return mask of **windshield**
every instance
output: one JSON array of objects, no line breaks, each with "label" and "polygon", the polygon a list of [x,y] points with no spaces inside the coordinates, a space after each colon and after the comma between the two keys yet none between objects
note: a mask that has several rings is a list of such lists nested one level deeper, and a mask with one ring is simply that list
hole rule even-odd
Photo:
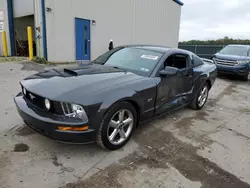
[{"label": "windshield", "polygon": [[248,48],[244,46],[227,46],[221,50],[220,53],[221,54],[229,55],[242,56],[247,56],[248,50]]},{"label": "windshield", "polygon": [[127,70],[144,76],[149,76],[159,61],[163,53],[134,47],[126,47],[124,48],[113,51],[115,52],[108,52],[95,60],[94,63],[97,63],[106,65],[118,68]]}]

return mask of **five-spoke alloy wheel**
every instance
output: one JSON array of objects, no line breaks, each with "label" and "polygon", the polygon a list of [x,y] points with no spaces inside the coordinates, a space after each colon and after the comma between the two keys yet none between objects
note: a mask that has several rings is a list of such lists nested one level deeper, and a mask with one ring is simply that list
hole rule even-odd
[{"label": "five-spoke alloy wheel", "polygon": [[207,100],[208,96],[208,90],[209,90],[207,86],[208,85],[204,85],[201,90],[198,98],[198,105],[200,108],[203,107]]},{"label": "five-spoke alloy wheel", "polygon": [[122,147],[127,143],[130,138],[135,127],[137,122],[137,113],[133,105],[127,102],[122,102],[120,103],[115,105],[108,110],[104,117],[97,135],[97,143],[102,147],[110,150],[114,150],[118,149]]},{"label": "five-spoke alloy wheel", "polygon": [[107,135],[110,142],[111,143],[115,145],[118,145],[125,141],[130,135],[132,131],[133,127],[133,117],[132,112],[126,109],[121,109],[121,110],[114,114],[109,123],[107,131]]},{"label": "five-spoke alloy wheel", "polygon": [[204,83],[201,87],[196,96],[193,100],[191,104],[190,103],[190,108],[195,109],[193,110],[198,110],[202,109],[205,104],[206,104],[208,97],[209,91],[209,87],[208,83]]}]

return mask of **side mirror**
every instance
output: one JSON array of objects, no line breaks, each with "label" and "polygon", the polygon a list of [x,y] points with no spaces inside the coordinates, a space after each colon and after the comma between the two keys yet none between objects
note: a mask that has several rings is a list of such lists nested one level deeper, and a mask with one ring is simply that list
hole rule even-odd
[{"label": "side mirror", "polygon": [[161,76],[172,76],[176,75],[179,70],[179,69],[174,67],[166,66],[165,69],[161,70],[160,73]]}]

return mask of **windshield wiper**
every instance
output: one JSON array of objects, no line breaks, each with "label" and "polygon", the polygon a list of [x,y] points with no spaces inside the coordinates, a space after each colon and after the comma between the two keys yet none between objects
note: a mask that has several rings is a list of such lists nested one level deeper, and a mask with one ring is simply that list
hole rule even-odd
[{"label": "windshield wiper", "polygon": [[113,66],[111,67],[117,69],[122,70],[122,69],[116,66]]},{"label": "windshield wiper", "polygon": [[[121,68],[117,66],[112,66],[112,65],[106,65],[107,66],[114,68],[115,69],[121,70],[126,72],[128,70]],[[105,65],[105,64],[104,64]]]},{"label": "windshield wiper", "polygon": [[127,70],[116,66],[110,66],[113,68],[120,70],[125,71],[126,74]]}]

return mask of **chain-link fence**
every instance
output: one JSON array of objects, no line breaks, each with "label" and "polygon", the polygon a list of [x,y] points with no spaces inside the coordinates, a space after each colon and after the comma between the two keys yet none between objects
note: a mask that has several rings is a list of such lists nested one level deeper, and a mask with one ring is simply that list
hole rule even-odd
[{"label": "chain-link fence", "polygon": [[181,44],[178,46],[180,49],[184,49],[190,51],[203,58],[208,58],[209,60],[212,56],[213,55],[219,51],[225,46],[223,45],[185,45]]}]

